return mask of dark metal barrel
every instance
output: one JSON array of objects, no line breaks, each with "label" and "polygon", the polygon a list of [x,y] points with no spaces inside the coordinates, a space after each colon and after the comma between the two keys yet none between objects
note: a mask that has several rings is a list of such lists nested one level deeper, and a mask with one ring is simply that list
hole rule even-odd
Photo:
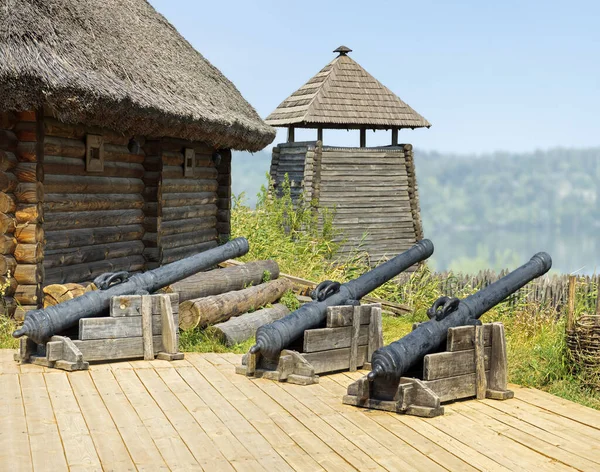
[{"label": "dark metal barrel", "polygon": [[551,257],[547,253],[541,252],[532,257],[530,261],[515,270],[502,278],[463,300],[451,299],[444,297],[440,299],[447,307],[446,311],[430,312],[431,320],[421,324],[413,331],[402,338],[374,352],[372,358],[372,370],[368,376],[369,380],[373,380],[378,377],[383,377],[387,379],[398,379],[427,354],[437,349],[446,340],[448,328],[473,324],[486,312],[534,279],[544,274],[550,270],[552,263]]},{"label": "dark metal barrel", "polygon": [[318,327],[326,320],[327,307],[332,306],[344,305],[361,298],[413,265],[430,257],[434,250],[433,244],[428,238],[420,241],[408,250],[355,279],[344,284],[340,285],[330,282],[328,288],[333,288],[332,292],[321,299],[306,304],[297,310],[283,318],[272,323],[261,327],[257,330],[256,343],[251,349],[251,354],[260,352],[267,357],[273,357],[292,342],[302,336],[305,330]]},{"label": "dark metal barrel", "polygon": [[[206,269],[210,268],[223,261],[241,256],[247,253],[249,249],[248,241],[244,238],[236,238],[223,245],[146,272],[129,277],[127,273],[105,274],[98,279],[108,280],[107,288],[88,292],[81,296],[63,303],[43,309],[34,310],[27,313],[22,327],[13,333],[13,337],[20,337],[25,335],[37,343],[42,343],[46,341],[53,335],[77,324],[80,318],[100,316],[109,308],[111,297],[132,294],[142,291],[150,293]],[[119,282],[110,286],[110,278]]]}]

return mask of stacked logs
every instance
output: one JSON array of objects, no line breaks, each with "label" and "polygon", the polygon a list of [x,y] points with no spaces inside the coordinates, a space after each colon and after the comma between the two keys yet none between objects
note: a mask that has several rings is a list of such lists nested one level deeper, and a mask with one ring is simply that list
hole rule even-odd
[{"label": "stacked logs", "polygon": [[[146,232],[144,243],[146,247],[144,254],[149,261],[164,264],[170,263],[217,246],[218,233],[217,228],[217,192],[219,188],[218,177],[219,173],[213,161],[214,149],[204,144],[174,139],[164,139],[146,142],[144,150],[150,156],[155,170],[145,172],[144,182],[147,187],[144,194],[146,200],[144,225]],[[190,153],[194,168],[186,174],[184,159],[186,152]],[[151,203],[155,196],[156,206]]]},{"label": "stacked logs", "polygon": [[12,171],[17,165],[16,153],[18,145],[18,141],[14,131],[19,118],[13,113],[1,113],[0,118],[0,255],[0,286],[4,288],[4,302],[0,306],[0,311],[5,314],[11,316],[15,313],[16,304],[14,297],[17,286],[15,275],[17,264],[15,259],[12,255],[16,246],[16,241],[14,234],[16,228],[15,213],[17,207],[14,192],[17,183]]},{"label": "stacked logs", "polygon": [[[44,182],[45,196],[43,206],[46,243],[44,256],[45,284],[60,284],[89,281],[102,273],[126,270],[132,272],[144,269],[143,221],[144,217],[144,153],[139,149],[129,149],[130,138],[108,130],[81,125],[68,125],[60,122],[47,113],[43,120]],[[86,140],[88,135],[102,135],[104,151],[104,163],[102,172],[91,172],[86,169]]]},{"label": "stacked logs", "polygon": [[260,326],[285,316],[290,311],[284,306],[279,304],[268,308],[259,308],[277,302],[294,284],[287,278],[278,279],[279,273],[278,265],[273,261],[258,261],[242,265],[196,274],[169,287],[169,291],[177,291],[183,301],[179,307],[179,327],[184,330],[207,327],[215,325],[213,331],[217,333],[221,339],[229,345],[241,342],[252,337]]}]

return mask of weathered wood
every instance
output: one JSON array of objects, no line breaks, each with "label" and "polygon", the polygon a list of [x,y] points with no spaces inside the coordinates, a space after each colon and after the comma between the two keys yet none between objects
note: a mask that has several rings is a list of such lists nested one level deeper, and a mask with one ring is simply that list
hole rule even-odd
[{"label": "weathered wood", "polygon": [[[362,315],[360,306],[355,306],[353,310],[353,320],[350,339],[349,371],[357,371],[357,362],[359,342],[361,327],[360,320],[361,322],[361,315]],[[364,336],[367,337],[367,330],[365,330]]]},{"label": "weathered wood", "polygon": [[178,352],[177,333],[177,325],[172,308],[171,300],[168,295],[159,295],[158,299],[161,315],[162,342],[163,352],[170,354],[175,354]]},{"label": "weathered wood", "polygon": [[57,249],[51,250],[46,249],[44,257],[44,268],[48,268],[92,262],[142,254],[144,250],[144,243],[138,240],[136,241],[129,241],[78,247]]},{"label": "weathered wood", "polygon": [[[348,368],[350,353],[350,348],[345,348],[333,350],[316,352],[303,354],[304,359],[314,367],[314,373],[317,374],[327,372],[332,372],[349,369]],[[367,351],[367,345],[359,346],[358,350],[356,363],[358,367],[363,366],[366,361]]]},{"label": "weathered wood", "polygon": [[178,207],[193,205],[199,205],[214,204],[217,199],[216,193],[212,192],[200,192],[196,193],[166,193],[162,195],[162,204],[163,208]]},{"label": "weathered wood", "polygon": [[[335,307],[329,307],[327,314],[327,328],[334,328],[348,326],[353,326],[353,320],[354,306],[337,306]],[[362,325],[366,325],[370,323],[370,309],[361,309],[360,324]]]},{"label": "weathered wood", "polygon": [[161,247],[165,250],[183,247],[207,242],[216,240],[218,235],[216,228],[208,228],[206,229],[198,229],[197,231],[189,233],[177,234],[162,236],[160,242]]},{"label": "weathered wood", "polygon": [[18,243],[24,243],[29,244],[40,243],[44,241],[44,231],[42,225],[29,223],[25,223],[23,224],[18,224],[14,229],[14,234],[16,238]]},{"label": "weathered wood", "polygon": [[128,225],[139,224],[143,222],[144,214],[141,209],[135,209],[131,210],[84,211],[68,212],[61,212],[49,213],[45,215],[45,220],[44,227],[46,231],[53,231],[69,229],[79,229],[86,228]]},{"label": "weathered wood", "polygon": [[17,281],[14,277],[2,276],[0,276],[0,285],[5,287],[5,292],[4,290],[5,295],[10,296],[14,296],[19,285]]},{"label": "weathered wood", "polygon": [[[81,352],[85,360],[89,362],[94,361],[143,358],[143,337],[133,337],[131,338],[104,339],[96,340],[73,340],[73,342]],[[153,336],[153,352],[159,352],[162,348],[162,336]]]},{"label": "weathered wood", "polygon": [[217,206],[213,204],[202,205],[194,206],[190,205],[185,207],[167,207],[162,209],[162,217],[163,221],[170,221],[191,218],[197,218],[209,216],[215,216],[217,212]]},{"label": "weathered wood", "polygon": [[207,326],[228,320],[230,318],[260,307],[278,300],[286,291],[291,289],[292,285],[288,279],[278,279],[260,285],[233,292],[196,299],[186,301],[180,304],[179,327],[184,330]]},{"label": "weathered wood", "polygon": [[[127,295],[123,296],[114,297],[111,299],[110,312],[110,317],[122,317],[141,316],[141,295]],[[152,308],[152,315],[161,315],[161,307],[158,296],[151,296]],[[168,295],[171,301],[173,313],[178,313],[179,309],[179,297],[177,293],[169,293]]]},{"label": "weathered wood", "polygon": [[[111,339],[137,337],[142,337],[142,321],[141,316],[132,316],[128,317],[112,317],[84,318],[79,320],[79,340],[106,339]],[[152,335],[157,336],[162,334],[162,322],[160,314],[152,314]]]},{"label": "weathered wood", "polygon": [[508,391],[508,386],[507,355],[506,350],[506,343],[504,331],[504,326],[500,323],[492,323],[492,342],[490,366],[490,372],[488,384],[488,389],[496,391]]},{"label": "weathered wood", "polygon": [[44,282],[44,268],[42,264],[17,264],[14,275],[15,278],[20,285],[35,285]]},{"label": "weathered wood", "polygon": [[162,192],[165,193],[174,192],[178,193],[187,192],[191,192],[195,193],[202,192],[216,192],[218,188],[218,184],[216,180],[202,179],[195,180],[189,179],[164,179],[162,182]]},{"label": "weathered wood", "polygon": [[[217,222],[216,218],[213,216],[208,217],[188,219],[176,221],[161,222],[161,226],[160,228],[162,235],[169,235],[193,232],[199,229],[214,228]],[[151,218],[146,218],[149,224],[153,224]],[[156,222],[154,222],[154,226],[156,229]]]},{"label": "weathered wood", "polygon": [[0,213],[0,233],[14,233],[15,229],[15,225],[16,221],[14,216],[9,214],[8,215],[4,213]]},{"label": "weathered wood", "polygon": [[[41,243],[31,244],[16,244],[16,240],[14,240],[15,245],[14,250],[8,250],[4,253],[9,255],[12,251],[15,258],[18,263],[34,264],[42,261],[43,257],[43,246]],[[2,239],[0,235],[0,243],[1,244]],[[0,245],[0,249],[2,246]]]},{"label": "weathered wood", "polygon": [[21,203],[17,204],[16,208],[15,215],[16,222],[20,224],[25,223],[43,223],[43,210],[42,203],[37,202],[35,203]]},{"label": "weathered wood", "polygon": [[17,241],[12,235],[0,234],[0,254],[7,255],[14,253],[17,246]]},{"label": "weathered wood", "polygon": [[46,231],[46,247],[48,251],[64,248],[70,248],[84,246],[88,246],[126,241],[131,241],[140,240],[144,234],[144,228],[140,225],[124,225],[112,227],[68,230],[64,231]]},{"label": "weathered wood", "polygon": [[[453,377],[449,377],[425,382],[426,385],[437,394],[441,403],[462,398],[472,397],[476,395],[476,373],[461,375]],[[489,377],[489,371],[485,373]]]},{"label": "weathered wood", "polygon": [[[423,362],[423,380],[434,380],[442,378],[457,376],[475,372],[475,356],[474,349],[452,352],[443,352],[425,355]],[[491,348],[487,346],[484,350],[485,371],[489,369],[490,363]]]},{"label": "weathered wood", "polygon": [[[475,331],[474,326],[461,326],[459,327],[453,327],[448,329],[448,333],[446,347],[446,351],[452,352],[466,350],[470,350],[474,348],[475,338]],[[491,324],[483,324],[483,329],[484,347],[491,347],[491,337],[492,329]]]},{"label": "weathered wood", "polygon": [[567,331],[571,331],[573,328],[575,312],[575,294],[576,280],[576,276],[572,275],[569,275],[568,282],[568,299],[567,322]]},{"label": "weathered wood", "polygon": [[49,285],[43,288],[44,299],[43,304],[44,308],[62,303],[82,295],[85,293],[85,286],[78,284],[71,283],[69,284],[57,284]]},{"label": "weathered wood", "polygon": [[0,171],[3,172],[15,168],[17,165],[18,161],[14,153],[2,150],[0,150]]},{"label": "weathered wood", "polygon": [[[480,325],[475,325],[474,359],[476,380],[476,398],[479,400],[486,398],[487,382],[485,371],[485,361],[483,327]],[[488,356],[488,358],[491,354],[491,349]]]},{"label": "weathered wood", "polygon": [[142,196],[137,194],[46,194],[43,206],[45,212],[101,211],[112,210],[127,210],[142,209],[144,205],[144,200]]},{"label": "weathered wood", "polygon": [[47,284],[89,281],[104,273],[111,272],[126,271],[133,272],[143,270],[145,261],[142,255],[137,256],[131,256],[69,266],[62,266],[46,269],[45,283]]},{"label": "weathered wood", "polygon": [[15,259],[12,255],[4,255],[0,257],[0,275],[5,275],[9,272],[13,275],[16,268],[17,263]]},{"label": "weathered wood", "polygon": [[[56,156],[49,156],[45,155],[43,168],[46,175],[73,175],[84,176],[89,175],[85,165],[85,161],[79,158]],[[124,177],[129,178],[142,179],[144,175],[144,169],[143,165],[138,163],[116,162],[104,162],[104,168],[101,174],[104,177]],[[21,167],[27,164],[20,164]],[[15,171],[19,169],[19,165]]]},{"label": "weathered wood", "polygon": [[369,325],[368,342],[368,346],[367,361],[370,362],[372,358],[373,353],[378,349],[384,345],[383,337],[382,324],[382,310],[381,306],[373,306],[371,309],[371,319]]},{"label": "weathered wood", "polygon": [[247,313],[236,317],[230,318],[228,321],[214,325],[213,330],[226,345],[231,346],[245,341],[253,337],[259,327],[282,318],[291,312],[285,305],[279,304],[275,304],[270,308],[264,308],[251,313]]},{"label": "weathered wood", "polygon": [[44,185],[46,193],[79,193],[102,194],[117,194],[121,193],[126,194],[138,194],[142,192],[144,188],[144,184],[142,179],[114,177],[80,176],[49,175],[45,177]]},{"label": "weathered wood", "polygon": [[150,295],[141,296],[141,320],[143,344],[143,354],[144,360],[150,360],[154,359],[153,339],[152,332],[152,303]]},{"label": "weathered wood", "polygon": [[205,272],[201,272],[178,282],[167,288],[167,290],[179,293],[179,298],[180,302],[192,299],[205,297],[242,289],[246,287],[260,284],[265,280],[273,280],[279,278],[279,265],[274,261],[268,260],[266,261],[256,261],[238,266],[221,269],[217,269]]},{"label": "weathered wood", "polygon": [[116,145],[126,146],[129,140],[129,136],[125,136],[114,131],[102,128],[94,127],[84,124],[70,124],[64,123],[53,117],[45,116],[43,121],[44,123],[44,133],[48,136],[55,136],[83,140],[87,134],[93,134],[102,135],[106,143],[112,143]]},{"label": "weathered wood", "polygon": [[[303,349],[303,353],[316,352],[351,347],[354,326],[344,326],[346,327],[326,328],[313,329],[304,331]],[[368,345],[368,336],[369,326],[364,325],[359,325],[358,336],[358,345]]]},{"label": "weathered wood", "polygon": [[39,202],[43,202],[44,198],[44,185],[38,181],[34,183],[19,183],[14,190],[14,194],[18,202],[23,203],[35,204]]},{"label": "weathered wood", "polygon": [[5,213],[14,213],[17,207],[15,198],[12,194],[8,194],[0,191],[0,212]]}]

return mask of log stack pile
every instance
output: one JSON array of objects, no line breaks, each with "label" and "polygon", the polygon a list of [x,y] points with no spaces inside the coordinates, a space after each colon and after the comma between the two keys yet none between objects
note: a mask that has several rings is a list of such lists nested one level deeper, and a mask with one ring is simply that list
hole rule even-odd
[{"label": "log stack pile", "polygon": [[294,286],[289,279],[279,278],[279,267],[273,260],[251,262],[247,264],[199,273],[170,286],[167,291],[178,293],[180,298],[179,315],[179,326],[182,331],[213,326],[215,331],[226,344],[231,345],[250,339],[259,327],[287,315],[289,311],[284,305],[275,303]]}]

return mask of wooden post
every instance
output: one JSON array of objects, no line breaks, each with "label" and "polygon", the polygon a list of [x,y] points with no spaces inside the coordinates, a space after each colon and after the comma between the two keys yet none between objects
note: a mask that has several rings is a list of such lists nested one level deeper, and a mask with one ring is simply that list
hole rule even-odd
[{"label": "wooden post", "polygon": [[572,330],[574,321],[575,309],[575,296],[576,280],[576,276],[572,275],[569,275],[568,296],[568,306],[567,329],[568,331]]},{"label": "wooden post", "polygon": [[479,400],[486,398],[487,382],[485,370],[485,361],[484,357],[485,353],[484,348],[484,330],[482,325],[476,325],[475,328],[474,351],[475,359],[476,383],[476,398]]},{"label": "wooden post", "polygon": [[159,303],[161,315],[162,329],[162,339],[163,349],[166,353],[171,354],[177,353],[177,329],[175,325],[170,297],[167,295],[160,295]]},{"label": "wooden post", "polygon": [[349,371],[357,371],[358,352],[359,336],[360,332],[361,312],[361,306],[355,306],[353,310],[352,327],[352,332],[350,350]]},{"label": "wooden post", "polygon": [[600,316],[600,276],[596,276],[597,286],[597,297],[596,312],[596,316]]},{"label": "wooden post", "polygon": [[365,128],[361,128],[360,131],[360,147],[362,148],[366,147],[366,130]]},{"label": "wooden post", "polygon": [[318,128],[317,131],[317,140],[322,142],[323,140],[323,128]]},{"label": "wooden post", "polygon": [[398,128],[392,128],[391,133],[391,145],[393,146],[397,146],[398,144]]},{"label": "wooden post", "polygon": [[381,317],[382,310],[381,307],[371,307],[371,315],[369,327],[368,349],[367,360],[369,362],[371,362],[372,354],[378,349],[383,346],[383,339]]},{"label": "wooden post", "polygon": [[294,142],[295,140],[295,129],[293,126],[289,126],[291,127],[288,127],[288,135],[287,142]]},{"label": "wooden post", "polygon": [[142,328],[143,346],[144,360],[153,360],[154,356],[152,328],[152,300],[150,295],[145,295],[141,297],[141,314]]}]

